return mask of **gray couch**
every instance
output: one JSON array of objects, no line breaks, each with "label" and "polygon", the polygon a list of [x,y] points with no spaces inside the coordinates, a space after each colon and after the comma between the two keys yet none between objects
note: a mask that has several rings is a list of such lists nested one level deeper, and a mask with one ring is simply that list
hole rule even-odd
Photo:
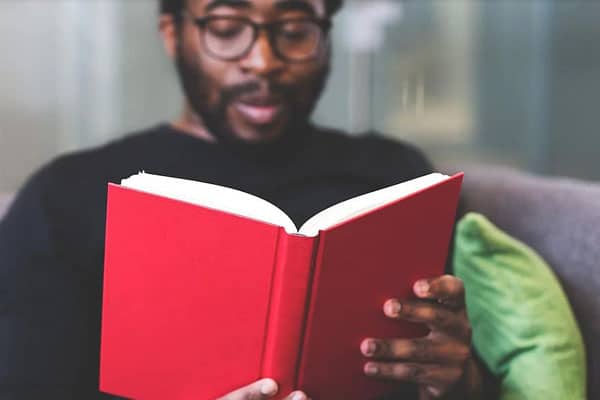
[{"label": "gray couch", "polygon": [[[466,208],[486,215],[498,226],[536,249],[550,264],[561,281],[570,300],[584,336],[588,357],[589,399],[600,399],[600,381],[592,378],[600,376],[600,302],[600,184],[565,179],[537,177],[513,170],[501,168],[478,168],[465,168],[466,175],[463,192]],[[9,198],[0,196],[0,217]],[[443,168],[450,173],[453,168]]]}]

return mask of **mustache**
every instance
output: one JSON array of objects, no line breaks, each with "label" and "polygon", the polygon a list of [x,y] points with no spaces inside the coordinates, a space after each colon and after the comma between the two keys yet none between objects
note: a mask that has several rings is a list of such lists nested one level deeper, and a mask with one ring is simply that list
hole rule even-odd
[{"label": "mustache", "polygon": [[240,97],[253,95],[267,92],[271,95],[282,98],[288,98],[294,91],[295,86],[273,82],[262,82],[257,80],[250,81],[228,87],[222,89],[221,93],[223,102],[229,102]]}]

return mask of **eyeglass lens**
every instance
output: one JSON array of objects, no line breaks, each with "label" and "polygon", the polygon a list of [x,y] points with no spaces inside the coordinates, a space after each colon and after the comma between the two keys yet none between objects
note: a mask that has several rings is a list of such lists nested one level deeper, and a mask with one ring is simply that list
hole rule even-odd
[{"label": "eyeglass lens", "polygon": [[[256,36],[253,25],[249,21],[231,18],[217,18],[207,21],[204,31],[204,42],[210,52],[216,56],[225,59],[234,59],[241,56],[248,51],[253,44]],[[277,52],[287,59],[301,61],[313,57],[320,44],[321,36],[321,28],[312,21],[304,20],[285,21],[275,25],[272,33],[274,36],[273,41]]]}]

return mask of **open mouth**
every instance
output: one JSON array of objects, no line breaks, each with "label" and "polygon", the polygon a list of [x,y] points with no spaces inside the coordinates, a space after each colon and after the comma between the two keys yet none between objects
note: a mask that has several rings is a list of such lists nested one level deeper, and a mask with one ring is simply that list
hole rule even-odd
[{"label": "open mouth", "polygon": [[283,108],[281,104],[253,104],[239,101],[234,104],[235,109],[247,120],[251,123],[257,125],[266,125],[274,123],[281,113]]},{"label": "open mouth", "polygon": [[253,125],[269,125],[275,123],[284,111],[284,101],[278,96],[266,93],[255,93],[251,95],[242,96],[235,100],[232,105],[237,112],[249,123]]}]

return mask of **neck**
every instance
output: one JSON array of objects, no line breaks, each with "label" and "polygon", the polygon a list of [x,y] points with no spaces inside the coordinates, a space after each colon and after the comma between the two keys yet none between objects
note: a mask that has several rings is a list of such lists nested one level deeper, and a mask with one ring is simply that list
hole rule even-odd
[{"label": "neck", "polygon": [[216,138],[209,132],[201,118],[192,109],[188,102],[186,102],[183,111],[179,117],[170,124],[179,131],[185,134],[199,138],[209,142],[216,142]]}]

